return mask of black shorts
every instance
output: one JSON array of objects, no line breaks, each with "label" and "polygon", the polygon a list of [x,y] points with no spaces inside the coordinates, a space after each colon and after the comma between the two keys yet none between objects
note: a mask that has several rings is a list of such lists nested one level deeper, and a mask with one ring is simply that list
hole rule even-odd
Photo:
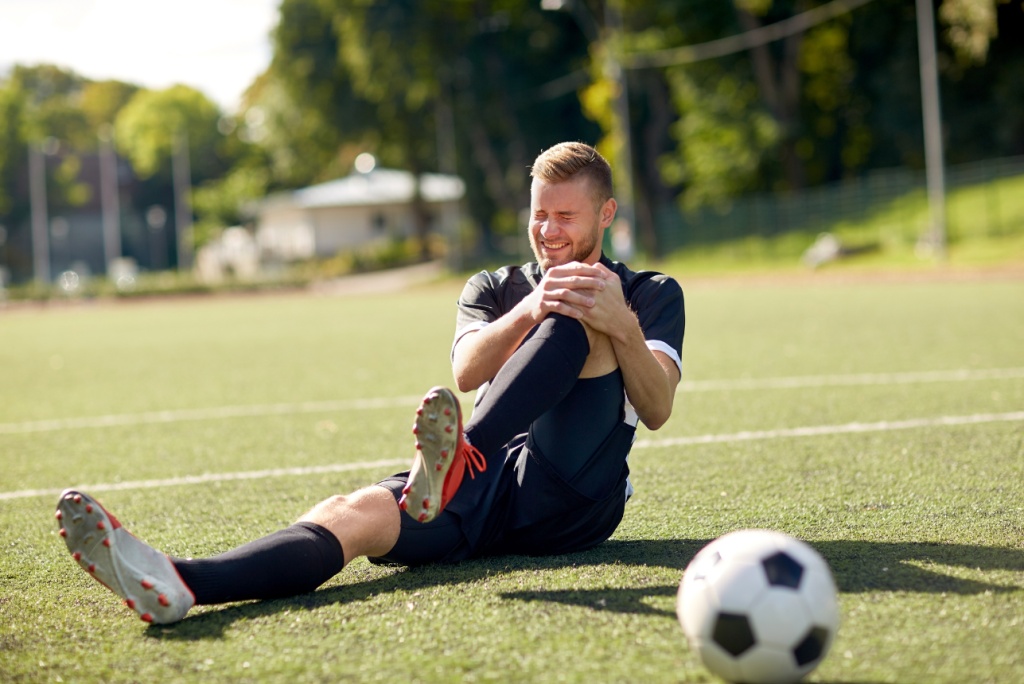
[{"label": "black shorts", "polygon": [[[565,480],[538,447],[532,433],[519,435],[504,448],[504,452],[488,459],[488,463],[502,465],[477,474],[474,478],[464,477],[459,490],[440,515],[429,523],[420,523],[405,514],[401,516],[401,532],[396,544],[388,554],[370,562],[415,565],[438,562],[453,562],[502,554],[551,555],[580,551],[597,545],[612,535],[623,515],[629,470],[626,461],[635,433],[635,426],[620,421],[571,482]],[[387,478],[377,484],[390,490],[398,501],[409,476],[407,471]],[[588,495],[573,485],[586,480]]]}]

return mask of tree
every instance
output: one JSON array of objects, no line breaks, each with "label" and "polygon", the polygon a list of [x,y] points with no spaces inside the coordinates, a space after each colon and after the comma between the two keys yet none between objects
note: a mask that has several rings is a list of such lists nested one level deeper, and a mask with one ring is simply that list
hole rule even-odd
[{"label": "tree", "polygon": [[91,81],[84,84],[81,91],[80,106],[89,125],[95,130],[104,124],[113,124],[117,115],[139,90],[139,86],[114,80],[105,81]]},{"label": "tree", "polygon": [[[467,180],[470,208],[486,233],[515,235],[520,210],[526,206],[528,164],[541,148],[566,139],[595,139],[598,129],[584,120],[570,90],[544,91],[544,85],[576,71],[586,59],[586,42],[567,16],[541,11],[536,0],[506,0],[489,5],[473,1],[378,2],[349,0],[285,0],[276,31],[274,61],[249,103],[263,107],[270,126],[262,143],[272,158],[275,179],[286,177],[282,170],[301,171],[290,176],[324,179],[346,172],[357,153],[372,150],[384,164],[419,172],[440,168],[436,111],[450,111],[455,118],[455,148],[458,172]],[[425,208],[418,204],[419,233],[427,227]]]},{"label": "tree", "polygon": [[[350,74],[339,58],[340,43],[335,23],[333,3],[322,0],[284,0],[280,7],[280,21],[272,35],[274,54],[270,68],[256,80],[246,93],[243,108],[255,122],[246,135],[269,155],[273,182],[280,186],[295,187],[336,177],[348,172],[356,155],[372,144],[362,140],[373,128],[371,107],[353,93]],[[240,126],[248,128],[249,124],[243,120]]]},{"label": "tree", "polygon": [[[98,111],[95,85],[110,91],[129,91],[135,87],[114,81],[97,84],[70,71],[56,66],[43,64],[33,66],[15,65],[0,83],[0,224],[4,224],[8,237],[0,253],[17,278],[26,277],[32,272],[27,222],[29,211],[27,168],[29,144],[40,145],[48,150],[46,168],[48,205],[52,211],[81,208],[95,198],[92,186],[80,180],[84,156],[94,153],[97,143],[97,126],[101,121],[92,115]],[[103,108],[111,116],[124,101],[108,98]]]},{"label": "tree", "polygon": [[203,185],[195,189],[192,195],[192,204],[198,219],[193,228],[194,243],[198,246],[204,244],[216,236],[221,229],[243,223],[248,217],[244,211],[247,204],[264,196],[269,185],[269,172],[265,166],[254,164],[239,164],[223,177],[206,181]]},{"label": "tree", "polygon": [[26,107],[26,93],[17,82],[12,79],[0,86],[0,216],[7,216],[14,210],[16,201],[15,187],[27,157],[27,149],[24,126],[24,111]]},{"label": "tree", "polygon": [[144,179],[158,174],[169,177],[170,163],[177,137],[184,132],[187,136],[193,179],[202,180],[218,176],[228,168],[230,161],[222,158],[223,144],[217,129],[220,113],[216,105],[197,90],[183,85],[176,85],[161,91],[139,90],[117,114],[115,125],[118,149],[130,160],[137,174]]}]

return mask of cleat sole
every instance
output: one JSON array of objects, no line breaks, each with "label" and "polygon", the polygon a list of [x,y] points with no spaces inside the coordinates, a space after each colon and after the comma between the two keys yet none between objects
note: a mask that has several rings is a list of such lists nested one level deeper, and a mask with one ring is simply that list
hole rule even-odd
[{"label": "cleat sole", "polygon": [[[437,420],[440,415],[459,415],[458,400],[450,390],[442,387],[436,387],[426,394],[417,412],[413,431],[417,438],[415,444],[416,451],[409,478],[398,507],[419,522],[427,522],[436,517],[442,508],[443,492],[446,479],[455,459],[448,457],[456,452],[459,437],[450,418],[443,421]],[[419,510],[409,510],[409,500],[422,503]]]},{"label": "cleat sole", "polygon": [[[134,610],[148,622],[161,624],[180,621],[194,604],[194,597],[167,556],[140,541],[129,533],[97,502],[86,494],[65,490],[58,503],[58,511],[64,516],[81,515],[83,524],[61,529],[61,534],[73,559],[95,579],[123,599],[124,605]],[[144,592],[142,598],[135,595],[140,585],[153,591]]]}]

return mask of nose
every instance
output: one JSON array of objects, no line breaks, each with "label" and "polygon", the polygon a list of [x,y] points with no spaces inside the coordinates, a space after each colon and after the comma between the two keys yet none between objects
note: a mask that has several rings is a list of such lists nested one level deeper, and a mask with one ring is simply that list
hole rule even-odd
[{"label": "nose", "polygon": [[542,237],[549,239],[558,235],[559,231],[554,221],[549,218],[541,223],[539,232]]}]

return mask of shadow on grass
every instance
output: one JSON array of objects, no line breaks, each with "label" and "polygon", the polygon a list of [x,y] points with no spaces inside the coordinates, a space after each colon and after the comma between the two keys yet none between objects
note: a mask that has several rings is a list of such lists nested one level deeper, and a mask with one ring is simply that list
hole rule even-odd
[{"label": "shadow on grass", "polygon": [[[609,566],[667,568],[682,572],[694,555],[711,540],[611,540],[585,552],[548,557],[500,556],[448,565],[439,564],[405,569],[382,578],[332,587],[290,598],[240,604],[191,616],[170,628],[150,627],[146,635],[161,639],[192,640],[221,637],[232,623],[291,610],[312,610],[324,606],[362,601],[395,591],[411,592],[438,586],[470,583],[512,572],[557,569],[576,566]],[[888,591],[971,594],[1018,591],[1021,587],[1000,585],[944,574],[941,568],[948,566],[980,571],[1024,571],[1024,549],[929,543],[898,543],[859,541],[826,541],[811,543],[830,564],[841,593]],[[510,600],[550,602],[585,607],[596,610],[675,618],[675,611],[652,606],[644,601],[650,598],[675,596],[677,583],[630,588],[609,587],[581,590],[503,592],[500,597]]]}]

